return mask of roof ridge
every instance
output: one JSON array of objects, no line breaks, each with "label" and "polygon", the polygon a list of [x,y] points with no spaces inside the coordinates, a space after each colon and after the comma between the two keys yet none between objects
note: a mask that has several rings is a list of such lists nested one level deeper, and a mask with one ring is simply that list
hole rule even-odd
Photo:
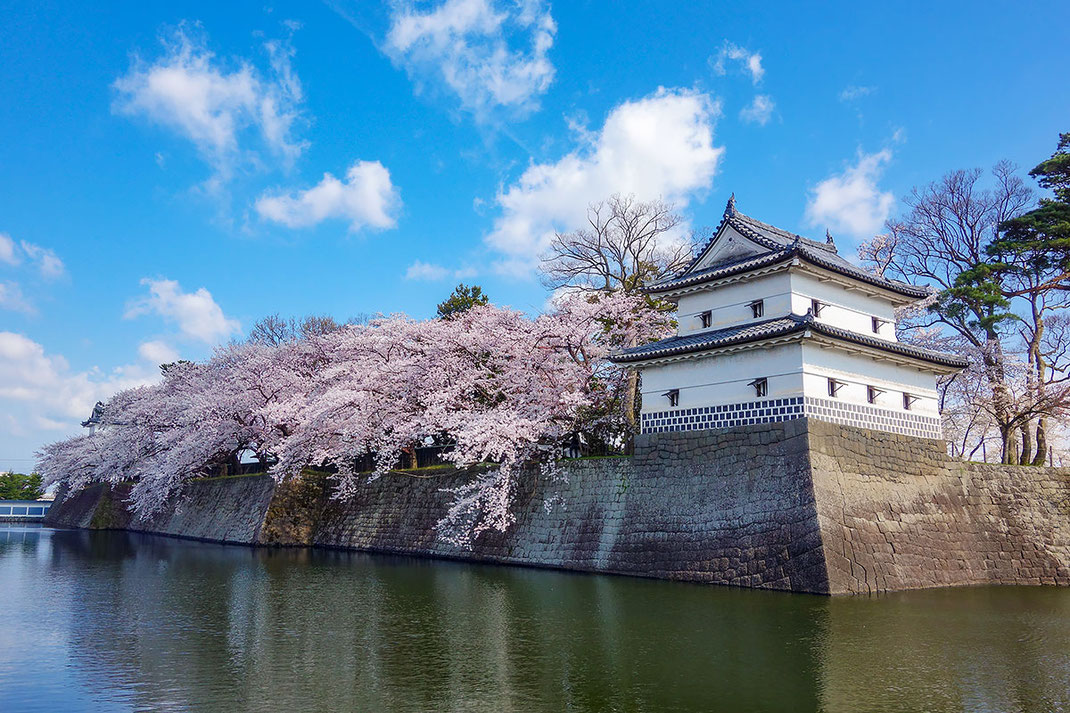
[{"label": "roof ridge", "polygon": [[804,243],[827,252],[838,254],[835,246],[828,243],[815,240],[799,234],[788,231],[743,213],[737,210],[732,216],[736,219],[755,224],[765,229],[778,234],[783,238]]}]

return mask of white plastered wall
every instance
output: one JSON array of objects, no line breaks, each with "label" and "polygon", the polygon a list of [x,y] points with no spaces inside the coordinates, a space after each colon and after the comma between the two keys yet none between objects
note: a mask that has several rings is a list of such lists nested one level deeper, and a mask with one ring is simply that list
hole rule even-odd
[{"label": "white plastered wall", "polygon": [[804,396],[828,399],[828,379],[833,378],[846,384],[838,391],[837,400],[850,403],[867,404],[867,386],[871,385],[885,391],[873,406],[894,411],[903,411],[903,392],[919,397],[910,410],[915,413],[938,416],[938,405],[935,374],[911,367],[898,365],[888,361],[879,361],[863,354],[852,354],[833,348],[823,348],[811,343],[804,343],[802,347]]},{"label": "white plastered wall", "polygon": [[757,349],[648,366],[642,370],[642,409],[643,413],[662,411],[670,407],[664,393],[676,389],[680,390],[678,408],[687,408],[739,403],[756,399],[754,388],[747,384],[757,378],[766,378],[768,382],[768,398],[775,399],[804,393],[802,344],[794,343],[763,349]]},{"label": "white plastered wall", "polygon": [[[706,311],[711,311],[711,330],[788,315],[792,311],[791,280],[788,273],[785,271],[740,282],[724,285],[715,289],[688,294],[679,298],[677,309],[678,333],[682,335],[703,331],[699,316]],[[764,316],[755,319],[749,303],[758,299],[764,300]],[[800,314],[806,314],[804,309]]]},{"label": "white plastered wall", "polygon": [[[822,281],[815,275],[794,269],[790,276],[791,308],[794,313],[803,315],[811,308],[812,300],[816,299],[826,305],[819,316],[818,321],[862,334],[895,340],[895,307],[889,300],[867,294],[858,290],[848,290],[842,285],[832,281]],[[872,317],[880,318],[886,322],[877,334],[872,331]]]}]

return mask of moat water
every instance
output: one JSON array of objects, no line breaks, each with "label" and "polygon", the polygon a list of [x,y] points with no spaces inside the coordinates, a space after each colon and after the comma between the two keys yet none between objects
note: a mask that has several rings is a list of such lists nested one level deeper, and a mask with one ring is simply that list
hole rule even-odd
[{"label": "moat water", "polygon": [[872,598],[826,598],[633,579],[311,550],[261,550],[115,532],[64,531],[28,526],[0,526],[0,711],[7,713],[105,711],[662,711],[1070,711],[1070,589],[992,587],[919,591]]}]

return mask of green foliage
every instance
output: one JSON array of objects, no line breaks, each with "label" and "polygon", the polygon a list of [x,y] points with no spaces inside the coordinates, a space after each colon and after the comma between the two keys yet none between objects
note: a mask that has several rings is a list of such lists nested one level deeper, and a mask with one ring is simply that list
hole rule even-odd
[{"label": "green foliage", "polygon": [[1056,194],[1054,199],[1041,199],[1039,207],[1001,224],[1002,235],[987,248],[986,253],[993,261],[992,266],[994,270],[1016,278],[1022,292],[1039,292],[1050,288],[1067,289],[1070,276],[1070,132],[1061,134],[1056,151],[1051,158],[1037,165],[1030,173],[1042,187],[1050,189]]},{"label": "green foliage", "polygon": [[35,473],[28,475],[19,473],[9,472],[0,474],[0,500],[37,500],[43,493],[41,476]]},{"label": "green foliage", "polygon": [[192,364],[193,362],[186,360],[181,360],[173,362],[162,364],[159,367],[162,375],[166,375],[170,369],[181,366]]},{"label": "green foliage", "polygon": [[489,304],[489,298],[484,294],[479,286],[467,286],[461,282],[448,298],[437,306],[438,317],[445,319],[464,312],[474,307]]},{"label": "green foliage", "polygon": [[1056,151],[1051,158],[1039,164],[1030,173],[1043,188],[1051,189],[1055,195],[1057,201],[1065,204],[1070,202],[1070,132],[1060,134],[1059,140]]},{"label": "green foliage", "polygon": [[952,287],[941,292],[936,304],[931,308],[948,318],[971,326],[993,336],[997,334],[1000,326],[1006,322],[1012,322],[1015,318],[1010,309],[1010,302],[1003,293],[997,277],[997,271],[991,264],[979,263],[968,269],[964,269],[956,278]]}]

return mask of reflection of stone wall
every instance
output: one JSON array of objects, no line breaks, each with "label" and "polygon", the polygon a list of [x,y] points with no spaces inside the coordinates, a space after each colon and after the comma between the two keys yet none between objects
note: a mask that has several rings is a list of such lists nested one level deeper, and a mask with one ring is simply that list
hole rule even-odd
[{"label": "reflection of stone wall", "polygon": [[951,463],[939,442],[804,420],[712,431],[640,435],[635,457],[570,461],[561,480],[522,479],[516,507],[517,521],[506,533],[485,533],[468,552],[442,541],[435,529],[452,496],[444,490],[470,477],[454,471],[426,478],[393,473],[366,484],[350,502],[331,501],[323,477],[276,487],[267,476],[194,481],[174,508],[147,520],[131,519],[123,503],[124,489],[110,492],[99,486],[65,498],[53,508],[49,522],[76,527],[120,528],[221,541],[276,545],[307,545],[521,564],[818,593],[849,593],[988,582],[1070,584],[1070,471]]}]

